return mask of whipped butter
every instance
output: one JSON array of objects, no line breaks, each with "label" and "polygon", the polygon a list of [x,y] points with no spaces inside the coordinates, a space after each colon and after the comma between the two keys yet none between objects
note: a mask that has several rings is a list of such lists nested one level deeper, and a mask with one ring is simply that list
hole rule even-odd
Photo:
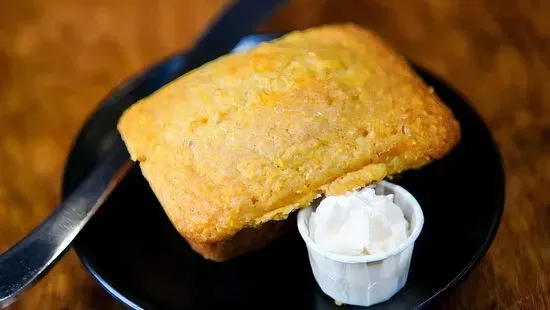
[{"label": "whipped butter", "polygon": [[334,196],[329,196],[322,200],[317,208],[311,215],[309,221],[309,234],[312,241],[328,252],[344,255],[367,255],[385,252],[397,247],[407,240],[409,233],[409,224],[405,218],[402,210],[395,204],[393,195],[376,195],[374,187],[367,187],[359,191],[350,192],[344,195]]}]

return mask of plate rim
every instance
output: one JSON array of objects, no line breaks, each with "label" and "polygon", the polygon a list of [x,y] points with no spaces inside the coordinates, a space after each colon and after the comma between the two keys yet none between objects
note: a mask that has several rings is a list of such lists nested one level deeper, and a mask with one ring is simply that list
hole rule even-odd
[{"label": "plate rim", "polygon": [[[469,261],[451,281],[415,307],[415,309],[424,308],[436,301],[444,294],[464,281],[478,265],[490,248],[498,232],[504,211],[506,198],[506,178],[502,155],[492,132],[474,106],[469,103],[463,93],[453,87],[439,75],[409,60],[408,62],[415,71],[420,71],[435,79],[443,86],[454,93],[454,95],[466,104],[471,111],[480,121],[487,132],[491,142],[490,147],[495,151],[498,167],[498,178],[501,182],[502,195],[499,195],[498,208],[492,218],[491,226],[483,244],[478,249]],[[81,140],[83,135],[92,122],[95,116],[103,110],[113,98],[121,98],[126,96],[133,90],[141,86],[151,72],[179,58],[181,62],[185,60],[187,52],[183,50],[169,55],[147,66],[143,69],[131,75],[116,86],[104,96],[86,117],[73,139],[64,164],[61,183],[61,195],[63,199],[70,194],[67,189],[69,171],[74,159],[73,155]],[[119,303],[131,309],[146,309],[150,308],[147,302],[130,294],[125,294],[125,290],[112,284],[101,275],[101,268],[93,265],[82,252],[78,250],[77,242],[73,242],[70,249],[74,250],[85,269],[102,288]],[[259,33],[245,36],[238,45],[247,40],[254,39],[264,41],[278,37],[283,33]]]}]

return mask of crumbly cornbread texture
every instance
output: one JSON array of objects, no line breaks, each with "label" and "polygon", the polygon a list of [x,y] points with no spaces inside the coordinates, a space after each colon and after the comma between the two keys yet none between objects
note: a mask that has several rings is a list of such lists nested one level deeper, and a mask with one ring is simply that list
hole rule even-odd
[{"label": "crumbly cornbread texture", "polygon": [[382,179],[386,176],[419,167],[446,154],[459,140],[460,128],[452,114],[417,76],[402,58],[372,33],[352,24],[325,26],[291,33],[278,40],[262,44],[249,51],[227,55],[209,63],[179,78],[126,110],[119,122],[119,129],[133,159],[139,161],[142,171],[170,219],[181,234],[192,243],[210,245],[229,239],[245,227],[256,227],[268,221],[285,219],[291,211],[306,205],[320,193],[340,194]]}]

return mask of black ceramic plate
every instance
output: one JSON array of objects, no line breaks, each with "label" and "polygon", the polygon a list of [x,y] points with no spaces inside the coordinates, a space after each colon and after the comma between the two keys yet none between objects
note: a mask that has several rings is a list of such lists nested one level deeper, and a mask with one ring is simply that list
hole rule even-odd
[{"label": "black ceramic plate", "polygon": [[[323,294],[316,284],[310,269],[305,247],[297,232],[288,234],[261,251],[223,263],[206,261],[193,252],[172,226],[137,167],[119,186],[74,242],[74,248],[90,273],[112,296],[130,308],[160,309],[265,308],[336,309],[332,299]],[[453,152],[444,158],[421,169],[404,174],[394,181],[409,190],[422,205],[425,217],[425,226],[416,243],[407,284],[399,293],[387,302],[377,305],[372,309],[406,309],[423,307],[464,278],[484,255],[494,237],[503,211],[504,195],[504,180],[500,157],[491,135],[478,116],[456,93],[438,79],[425,71],[417,69],[419,73],[453,111],[462,126],[462,140]],[[115,125],[120,114],[129,105],[157,89],[169,80],[186,59],[184,53],[170,58],[130,80],[110,94],[84,126],[69,157],[64,177],[63,190],[65,196],[72,191],[118,137]],[[241,49],[273,36],[250,36],[241,42]]]}]

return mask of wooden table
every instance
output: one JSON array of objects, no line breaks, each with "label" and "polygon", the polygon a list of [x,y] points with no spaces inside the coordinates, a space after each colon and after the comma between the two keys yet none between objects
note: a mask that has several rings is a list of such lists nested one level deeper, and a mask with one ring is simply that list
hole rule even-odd
[{"label": "wooden table", "polygon": [[[464,94],[481,114],[492,130],[503,154],[507,177],[506,211],[496,239],[480,265],[463,284],[442,299],[439,306],[446,308],[479,309],[550,309],[550,2],[519,0],[362,0],[300,0],[293,2],[263,26],[263,30],[286,30],[339,21],[352,21],[374,29],[410,58],[443,77]],[[9,1],[0,1],[0,251],[4,251],[32,228],[52,210],[60,198],[60,183],[63,166],[73,138],[86,117],[109,90],[140,69],[166,56],[189,46],[209,20],[227,1],[218,0],[164,0],[160,1],[100,0],[93,1],[31,0]],[[45,279],[13,305],[12,309],[98,309],[121,308],[91,279],[71,251]]]}]

